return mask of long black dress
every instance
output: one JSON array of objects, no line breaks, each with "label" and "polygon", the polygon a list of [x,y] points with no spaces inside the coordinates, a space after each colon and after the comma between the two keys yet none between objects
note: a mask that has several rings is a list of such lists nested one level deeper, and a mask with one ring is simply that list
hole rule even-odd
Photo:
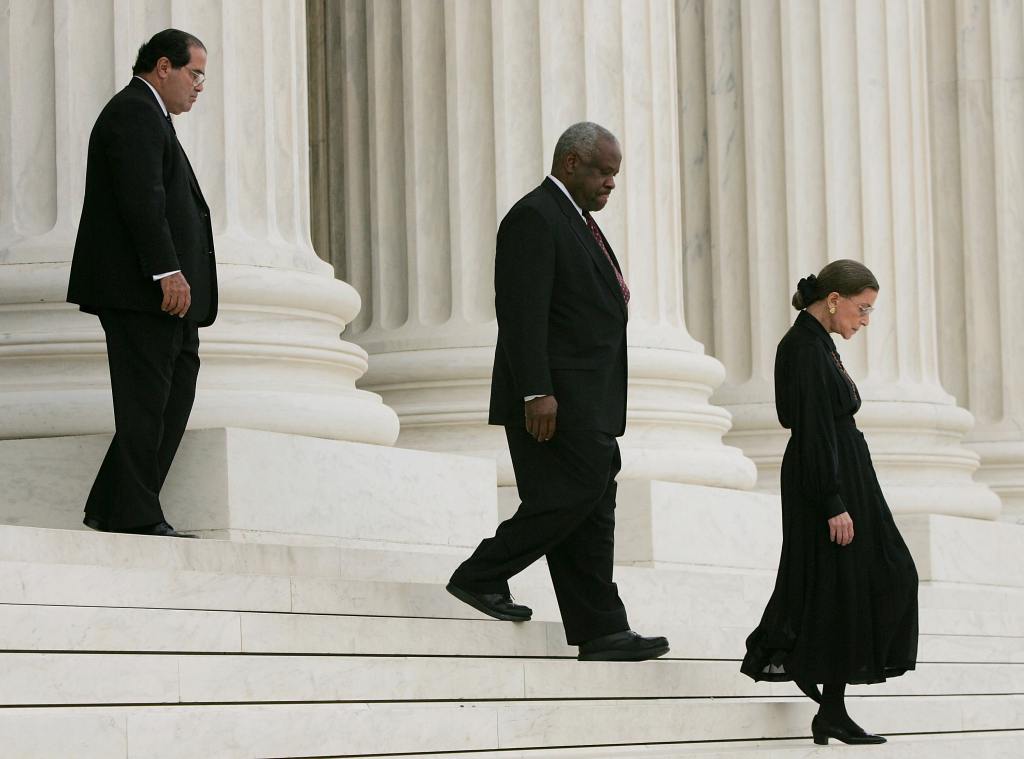
[{"label": "long black dress", "polygon": [[[830,335],[814,317],[802,311],[778,346],[775,368],[776,402],[779,421],[792,431],[781,469],[783,544],[775,588],[759,626],[750,634],[741,671],[756,680],[863,683],[879,682],[915,668],[918,636],[917,575],[915,564],[898,530],[878,484],[865,440],[852,418],[861,406],[858,390],[842,366]],[[844,547],[830,541],[827,519],[848,510],[854,524],[854,540]]]}]

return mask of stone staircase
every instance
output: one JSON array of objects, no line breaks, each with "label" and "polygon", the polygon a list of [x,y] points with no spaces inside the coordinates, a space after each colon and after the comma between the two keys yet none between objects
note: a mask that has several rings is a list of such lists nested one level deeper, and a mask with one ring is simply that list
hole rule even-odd
[{"label": "stone staircase", "polygon": [[491,621],[451,598],[442,588],[460,553],[176,540],[3,525],[0,535],[0,756],[7,758],[314,757],[609,758],[614,757],[801,758],[829,752],[909,759],[940,757],[1018,759],[1024,755],[1024,587],[928,580],[921,584],[921,641],[919,670],[881,686],[850,688],[850,710],[863,724],[892,738],[882,747],[813,747],[808,734],[813,707],[788,684],[755,684],[737,672],[744,638],[756,621],[774,579],[771,571],[682,566],[673,568],[619,567],[616,576],[637,630],[669,635],[673,648],[667,659],[637,664],[579,663],[566,645],[544,567],[532,567],[513,584],[517,596],[535,608],[534,622],[519,624]]}]

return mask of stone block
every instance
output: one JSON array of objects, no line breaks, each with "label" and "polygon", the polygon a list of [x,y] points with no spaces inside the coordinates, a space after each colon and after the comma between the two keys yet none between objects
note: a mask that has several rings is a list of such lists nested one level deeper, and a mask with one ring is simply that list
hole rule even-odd
[{"label": "stone block", "polygon": [[[781,511],[778,496],[763,493],[652,480],[624,480],[619,482],[617,494],[615,562],[620,565],[647,567],[711,566],[736,568],[773,569],[777,568],[781,543]],[[516,487],[501,487],[499,491],[499,515],[503,519],[511,515],[520,504]]]},{"label": "stone block", "polygon": [[39,708],[0,709],[0,744],[4,756],[13,759],[61,758],[88,759],[126,759],[128,754],[127,718],[125,712],[77,708]]},{"label": "stone block", "polygon": [[914,557],[921,580],[1024,588],[1024,526],[1003,522],[932,514],[924,515],[909,515],[898,518],[898,525]]},{"label": "stone block", "polygon": [[[175,656],[145,655],[26,653],[0,653],[0,704],[7,705],[161,703],[177,703],[179,699],[179,663]],[[203,656],[182,657],[200,661],[210,658]]]},{"label": "stone block", "polygon": [[[446,550],[469,549],[495,524],[496,509],[495,463],[481,459],[246,429],[222,428],[187,431],[161,496],[166,516],[176,528],[239,541],[372,547],[429,547]],[[0,519],[7,524],[66,528],[80,526],[85,500],[109,440],[107,435],[0,441],[0,480],[7,486]]]},{"label": "stone block", "polygon": [[0,604],[0,650],[61,651],[237,652],[242,649],[239,616],[237,612],[28,605]]},{"label": "stone block", "polygon": [[755,492],[658,481],[627,480],[619,484],[616,514],[616,563],[650,567],[681,565],[693,565],[750,569],[776,569],[781,543],[781,509],[778,497]]},{"label": "stone block", "polygon": [[241,609],[253,611],[287,611],[291,609],[291,584],[287,577],[209,573],[186,571],[112,568],[81,565],[52,565],[31,563],[0,562],[0,604],[80,605],[89,606],[219,610],[226,609]]},{"label": "stone block", "polygon": [[229,574],[259,574],[301,577],[339,577],[351,580],[420,582],[445,582],[466,550],[440,547],[421,550],[324,546],[299,546],[264,543],[245,543],[222,540],[171,540],[146,536],[104,533],[75,529],[54,529],[0,525],[0,561],[62,565],[88,565],[98,567],[133,569],[180,570]]}]

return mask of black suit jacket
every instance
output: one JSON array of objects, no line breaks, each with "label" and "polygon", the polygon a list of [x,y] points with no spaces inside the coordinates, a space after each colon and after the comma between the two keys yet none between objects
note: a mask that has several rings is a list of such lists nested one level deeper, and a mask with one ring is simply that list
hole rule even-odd
[{"label": "black suit jacket", "polygon": [[553,393],[558,403],[557,424],[559,429],[595,430],[618,436],[625,429],[627,370],[626,343],[627,307],[612,267],[568,197],[548,178],[537,188],[516,203],[501,222],[497,237],[495,272],[495,305],[499,331],[492,380],[489,421],[495,425],[524,425],[524,396]]},{"label": "black suit jacket", "polygon": [[152,92],[145,83],[135,78],[102,109],[90,136],[84,202],[74,253],[67,299],[91,314],[104,307],[161,313],[162,289],[152,276],[180,269],[190,285],[192,302],[186,317],[204,327],[214,321],[217,311],[217,281],[210,212],[184,151]]}]

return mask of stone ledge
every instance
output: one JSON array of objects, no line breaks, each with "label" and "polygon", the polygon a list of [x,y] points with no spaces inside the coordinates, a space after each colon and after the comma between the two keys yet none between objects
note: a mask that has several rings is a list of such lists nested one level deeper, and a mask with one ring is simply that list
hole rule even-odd
[{"label": "stone ledge", "polygon": [[[809,739],[794,740],[750,741],[719,743],[714,742],[678,743],[664,746],[650,745],[524,750],[512,751],[432,754],[430,759],[628,759],[681,759],[688,756],[697,759],[803,759],[818,755],[818,749],[810,744]],[[867,750],[872,759],[963,759],[968,756],[989,759],[1019,759],[1024,753],[1024,731],[994,731],[971,733],[954,733],[908,736],[889,736],[889,743],[866,749],[862,746],[845,746],[833,740],[828,748],[821,749],[830,759],[863,758]],[[370,755],[364,759],[422,759],[423,754]],[[339,756],[324,759],[344,759]]]},{"label": "stone ledge", "polygon": [[[649,699],[631,700],[360,703],[97,707],[12,707],[0,711],[0,734],[14,738],[6,747],[13,756],[138,757],[148,759],[211,756],[222,757],[360,755],[372,753],[479,751],[555,746],[603,746],[709,740],[754,740],[766,738],[808,738],[813,708],[806,699],[759,698]],[[994,696],[893,697],[856,699],[850,706],[860,721],[883,733],[1024,729],[1024,695]],[[84,739],[98,728],[108,731],[103,752],[67,752],[65,740],[71,733]],[[114,736],[127,732],[127,753]],[[56,739],[64,753],[52,751]]]},{"label": "stone ledge", "polygon": [[933,581],[1024,588],[1024,526],[995,521],[938,515],[908,515],[897,518],[898,525],[913,555],[922,581]]},{"label": "stone ledge", "polygon": [[[38,652],[319,654],[373,656],[575,657],[576,649],[567,645],[561,624],[541,621],[515,624],[475,619],[402,618],[347,615],[60,606],[0,604],[0,650]],[[932,663],[1024,664],[1024,637],[921,633],[919,666]],[[669,659],[714,659],[734,661],[736,668],[751,627],[682,621],[638,628],[667,636],[672,646]]]},{"label": "stone ledge", "polygon": [[[177,528],[214,536],[243,536],[246,541],[301,544],[362,545],[379,548],[472,547],[494,525],[496,512],[495,463],[474,458],[286,434],[233,428],[187,431],[161,497],[167,517]],[[17,526],[80,528],[84,503],[109,441],[108,434],[0,441],[0,478],[6,489],[0,521]]]},{"label": "stone ledge", "polygon": [[[617,483],[615,563],[619,565],[652,568],[679,569],[690,567],[772,570],[777,569],[781,542],[780,509],[778,496],[756,492],[654,480],[626,480]],[[516,487],[500,487],[498,496],[500,518],[505,519],[520,505]]]},{"label": "stone ledge", "polygon": [[[572,659],[444,657],[281,655],[197,655],[33,653],[0,653],[0,706],[47,705],[261,703],[284,702],[351,702],[473,700],[676,698],[800,696],[793,683],[757,683],[742,675],[735,660],[661,660],[655,665],[629,667],[610,662],[580,663]],[[850,696],[998,695],[1024,692],[1024,665],[959,663],[922,665],[916,672],[879,685],[851,687]]]}]

